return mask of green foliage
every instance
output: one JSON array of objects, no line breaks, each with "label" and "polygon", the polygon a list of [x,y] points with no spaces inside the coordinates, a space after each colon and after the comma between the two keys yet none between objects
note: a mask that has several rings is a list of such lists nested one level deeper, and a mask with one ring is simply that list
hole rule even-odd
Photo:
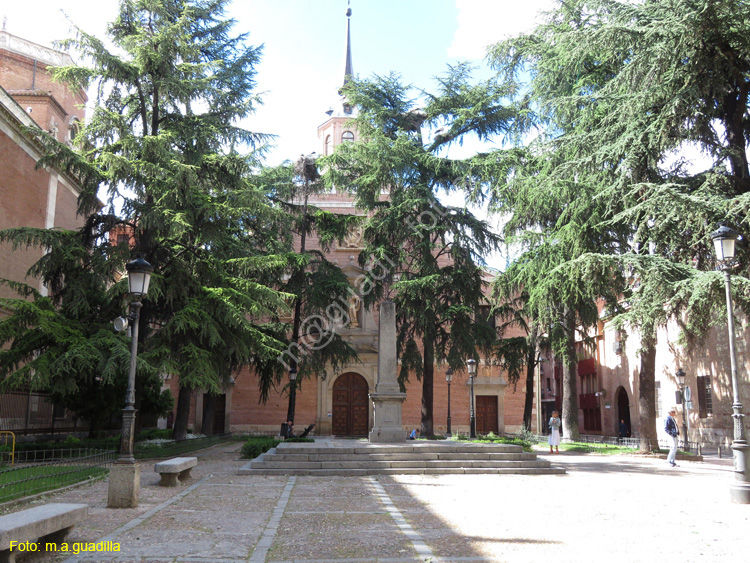
[{"label": "green foliage", "polygon": [[526,440],[521,437],[514,437],[498,436],[493,433],[489,433],[488,435],[472,438],[465,436],[460,436],[456,439],[463,441],[481,443],[491,443],[515,445],[522,447],[523,451],[528,452],[533,451],[532,444],[531,442]]},{"label": "green foliage", "polygon": [[138,433],[135,441],[137,442],[145,440],[162,439],[170,440],[173,439],[173,429],[164,429],[152,428],[150,429],[144,430]]},{"label": "green foliage", "polygon": [[[0,322],[0,342],[14,344],[0,355],[0,373],[6,386],[50,389],[56,399],[96,424],[121,405],[129,358],[129,340],[111,330],[111,321],[124,312],[124,263],[139,254],[155,267],[148,296],[144,298],[141,313],[136,387],[138,412],[164,412],[172,403],[160,390],[163,374],[178,374],[181,387],[218,393],[234,371],[251,363],[268,368],[260,371],[262,397],[284,374],[276,359],[287,345],[286,327],[277,321],[287,295],[278,290],[283,272],[289,268],[290,237],[291,217],[274,198],[283,182],[283,174],[266,172],[253,176],[268,137],[239,127],[239,121],[250,116],[260,99],[255,94],[255,69],[261,49],[248,44],[246,35],[232,35],[233,21],[225,16],[227,0],[124,0],[116,20],[108,27],[109,44],[81,30],[63,46],[76,49],[80,66],[55,69],[57,80],[96,87],[95,109],[76,141],[80,151],[59,144],[42,132],[36,133],[48,152],[39,165],[54,165],[80,179],[79,213],[88,219],[78,232],[19,229],[0,234],[16,246],[36,245],[50,250],[30,273],[40,275],[51,291],[49,299],[36,294],[29,288],[17,287],[30,301],[3,302],[14,314]],[[133,239],[117,245],[109,238],[119,232]],[[98,211],[97,196],[104,200],[104,210]],[[185,419],[178,414],[176,424],[184,425]],[[326,216],[321,222],[336,223]]]},{"label": "green foliage", "polygon": [[270,437],[264,436],[253,436],[248,439],[246,443],[242,446],[241,451],[242,457],[246,459],[253,459],[265,452],[275,447],[281,442]]},{"label": "green foliage", "polygon": [[[501,103],[504,93],[494,81],[472,84],[469,67],[459,64],[438,81],[436,94],[425,94],[426,108],[417,109],[418,101],[395,76],[350,81],[345,88],[346,97],[360,111],[354,123],[363,141],[341,145],[334,154],[324,159],[326,170],[324,179],[329,187],[345,186],[355,195],[357,205],[370,213],[364,225],[365,248],[358,259],[361,267],[371,270],[363,291],[366,305],[388,298],[396,303],[398,331],[399,379],[403,389],[412,373],[422,382],[422,436],[432,436],[432,380],[435,363],[447,362],[454,369],[462,369],[466,358],[477,355],[477,347],[489,348],[495,337],[485,318],[475,314],[486,301],[484,291],[487,284],[481,258],[498,247],[499,241],[485,222],[475,218],[468,209],[443,205],[438,199],[439,192],[463,189],[469,163],[446,157],[444,149],[474,134],[485,140],[503,130],[515,112]],[[444,132],[436,135],[429,132],[440,127]]]}]

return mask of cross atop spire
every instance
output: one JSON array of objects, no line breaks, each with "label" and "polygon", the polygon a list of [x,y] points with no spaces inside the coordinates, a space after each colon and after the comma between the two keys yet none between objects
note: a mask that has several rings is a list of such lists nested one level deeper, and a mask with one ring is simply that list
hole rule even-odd
[{"label": "cross atop spire", "polygon": [[346,13],[347,19],[347,27],[346,50],[346,57],[345,64],[344,79],[343,83],[344,85],[350,80],[353,75],[353,70],[351,49],[350,26],[350,20],[352,12],[350,5],[350,0],[348,0],[347,3],[348,5]]}]

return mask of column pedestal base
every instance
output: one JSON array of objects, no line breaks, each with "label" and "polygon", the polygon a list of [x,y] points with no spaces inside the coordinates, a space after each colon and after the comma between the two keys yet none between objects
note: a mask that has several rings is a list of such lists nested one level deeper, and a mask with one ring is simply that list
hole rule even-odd
[{"label": "column pedestal base", "polygon": [[140,463],[114,463],[110,469],[108,493],[108,508],[133,508],[137,507],[139,503],[140,481]]}]

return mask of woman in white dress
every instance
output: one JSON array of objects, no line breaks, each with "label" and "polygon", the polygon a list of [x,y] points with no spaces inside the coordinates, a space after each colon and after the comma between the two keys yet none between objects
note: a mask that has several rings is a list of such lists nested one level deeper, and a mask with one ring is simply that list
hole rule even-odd
[{"label": "woman in white dress", "polygon": [[[560,435],[560,427],[561,423],[558,411],[552,411],[552,415],[549,421],[550,432],[549,436],[548,441],[550,448],[550,453],[554,453],[559,453]],[[554,452],[553,451],[553,445],[555,450]]]}]

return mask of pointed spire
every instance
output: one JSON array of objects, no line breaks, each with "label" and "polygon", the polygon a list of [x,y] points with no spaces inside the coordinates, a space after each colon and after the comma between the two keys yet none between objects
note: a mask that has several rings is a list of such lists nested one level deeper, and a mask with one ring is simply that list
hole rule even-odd
[{"label": "pointed spire", "polygon": [[344,85],[350,80],[353,74],[352,58],[351,49],[350,26],[350,20],[352,12],[350,5],[350,0],[348,0],[348,7],[346,12],[347,20],[347,28],[346,51],[346,56],[344,76]]}]

